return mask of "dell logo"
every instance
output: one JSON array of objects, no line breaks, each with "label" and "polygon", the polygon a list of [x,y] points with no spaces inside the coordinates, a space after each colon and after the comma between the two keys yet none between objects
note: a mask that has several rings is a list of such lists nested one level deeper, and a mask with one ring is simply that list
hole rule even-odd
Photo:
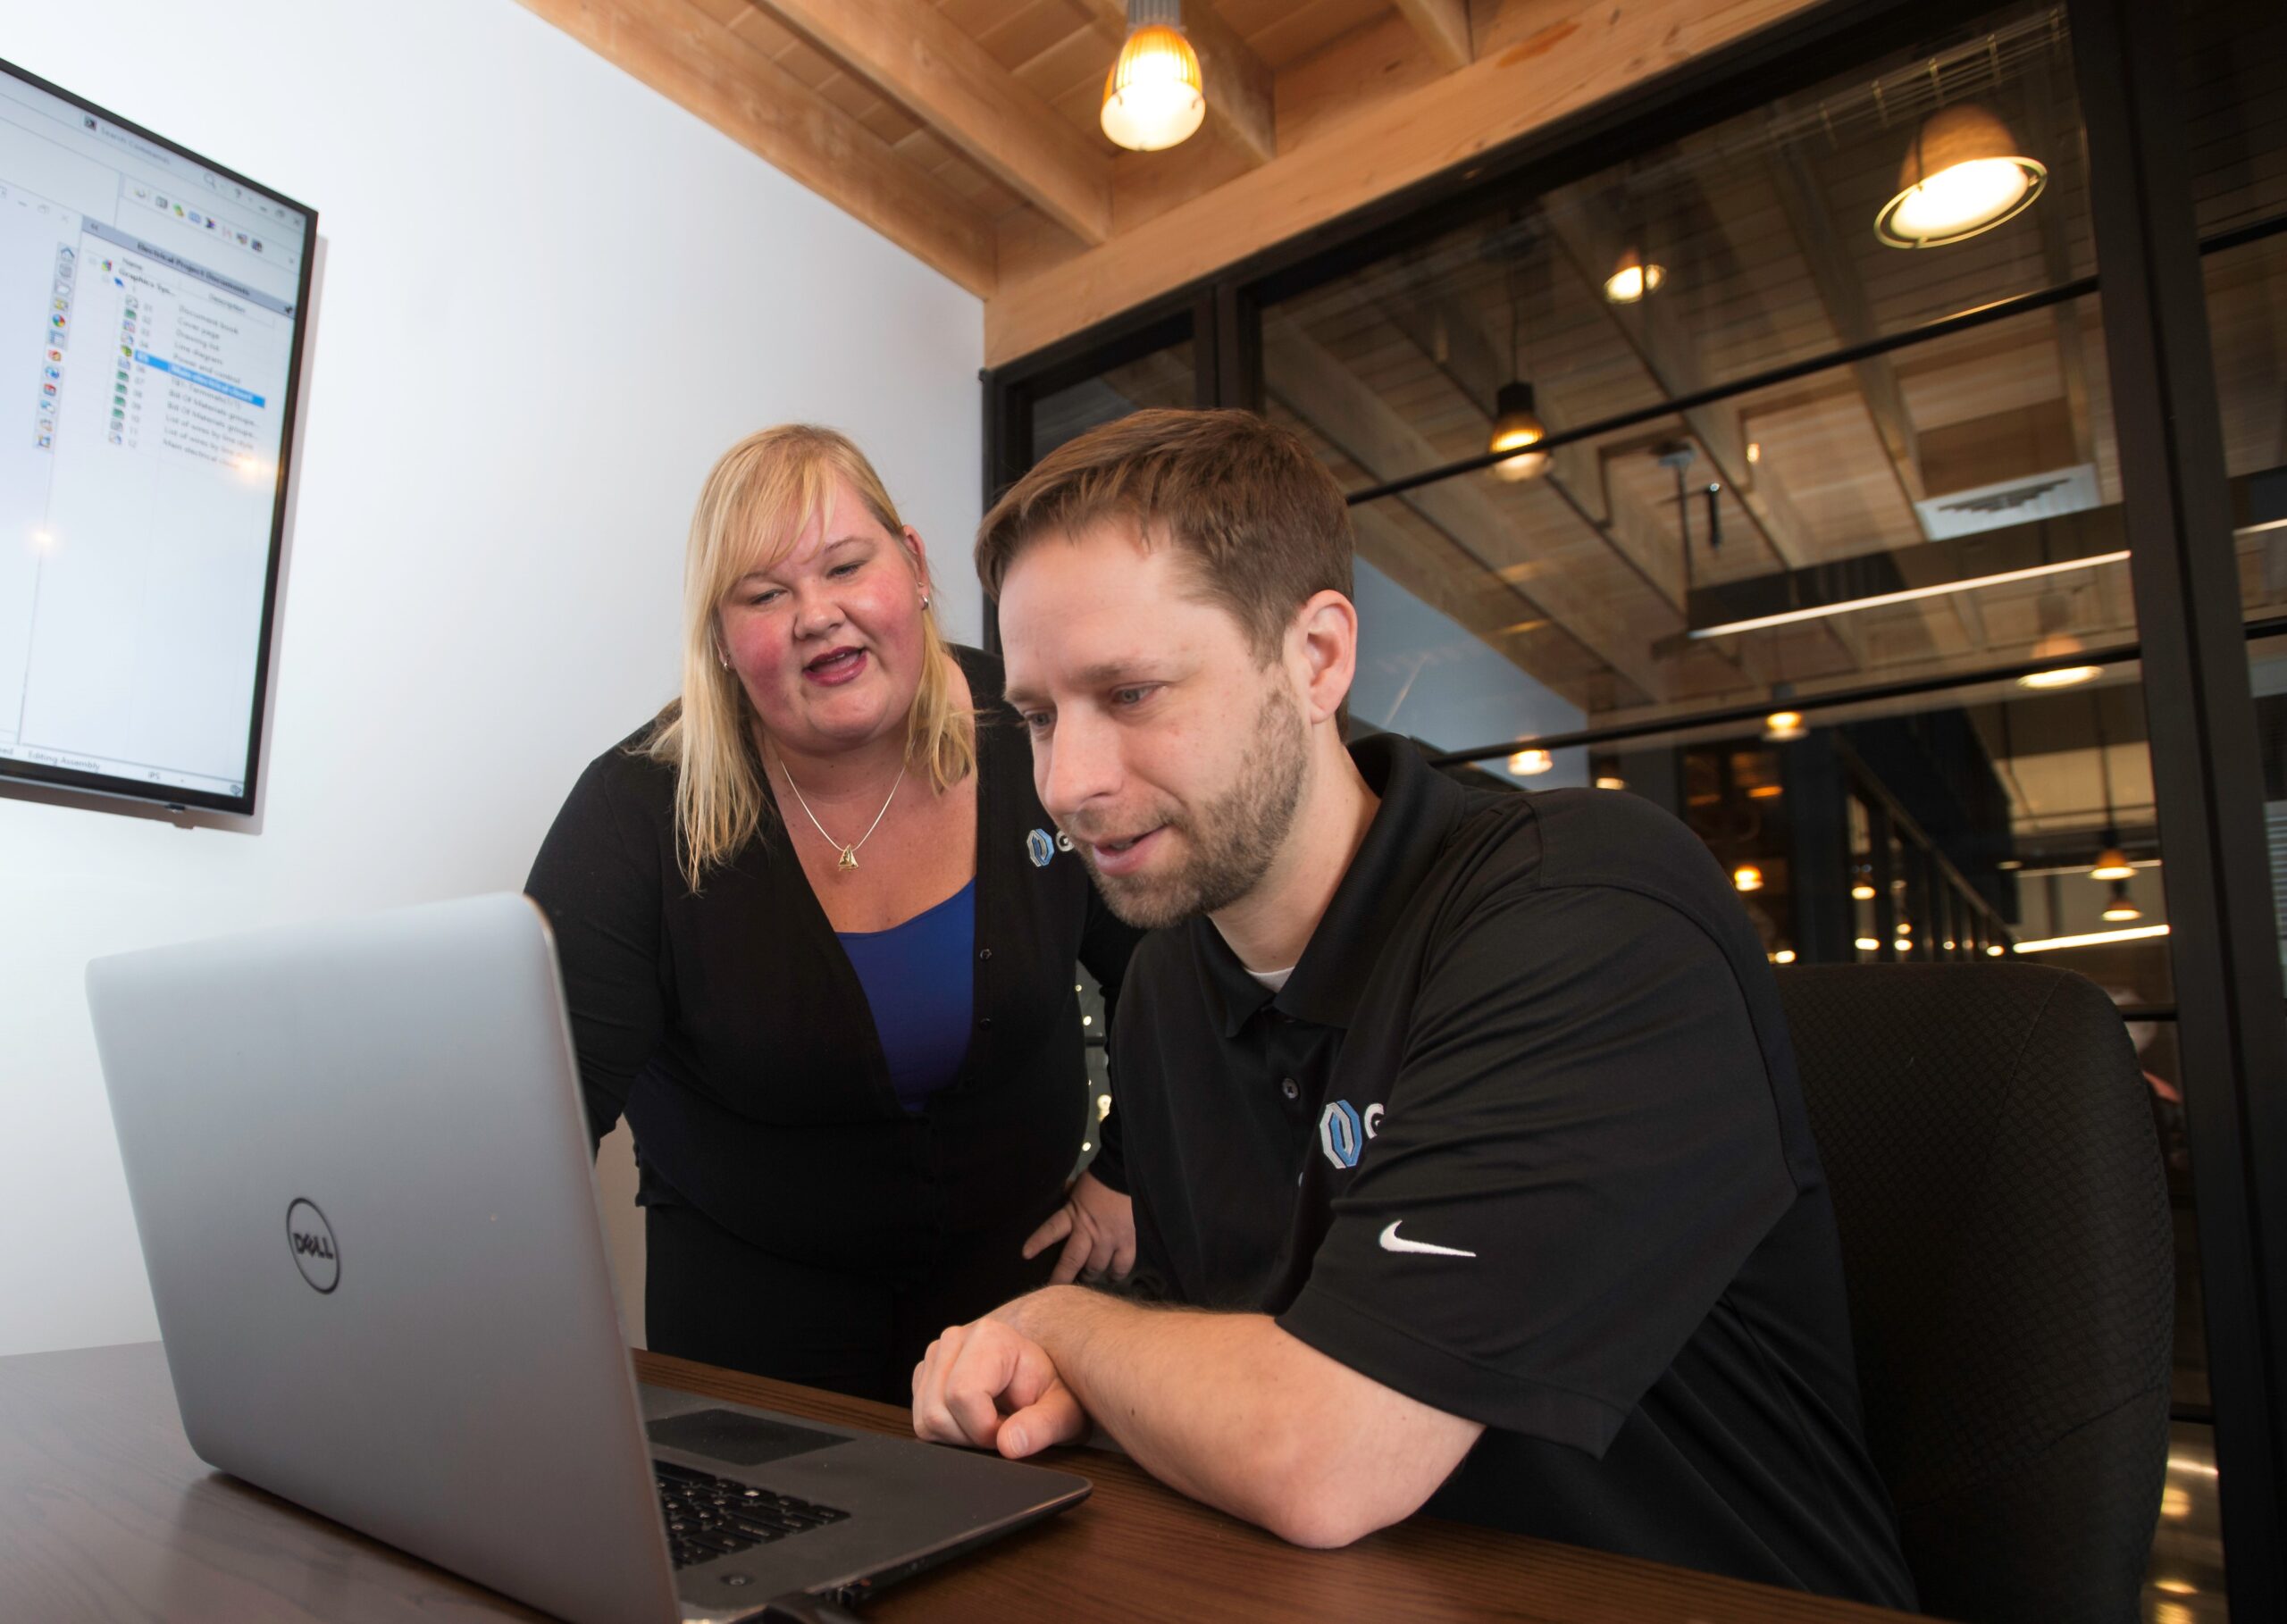
[{"label": "dell logo", "polygon": [[307,1199],[297,1199],[290,1204],[287,1217],[287,1231],[295,1264],[307,1284],[321,1293],[331,1293],[339,1281],[339,1264],[333,1232],[322,1212]]}]

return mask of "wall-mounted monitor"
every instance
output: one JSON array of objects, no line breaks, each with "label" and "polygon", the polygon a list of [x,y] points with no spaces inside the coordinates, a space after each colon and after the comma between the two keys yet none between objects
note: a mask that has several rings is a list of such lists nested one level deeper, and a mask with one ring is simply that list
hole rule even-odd
[{"label": "wall-mounted monitor", "polygon": [[252,812],[316,214],[308,207],[0,61],[0,777],[225,811]]}]

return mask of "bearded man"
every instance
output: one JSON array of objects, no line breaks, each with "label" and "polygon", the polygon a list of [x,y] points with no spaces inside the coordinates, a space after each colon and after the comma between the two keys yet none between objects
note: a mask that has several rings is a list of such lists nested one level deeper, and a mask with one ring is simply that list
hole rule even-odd
[{"label": "bearded man", "polygon": [[1131,961],[1113,1036],[1119,1154],[1098,1179],[1132,1196],[1137,1274],[1156,1302],[1057,1284],[939,1338],[914,1374],[918,1435],[1023,1456],[1101,1427],[1162,1481],[1304,1545],[1338,1546],[1422,1509],[1585,1545],[1907,1609],[1914,1598],[1885,1492],[1864,1451],[1837,1241],[1777,999],[1759,943],[1710,853],[1668,815],[1625,793],[1472,790],[1437,774],[1405,740],[1341,735],[1358,647],[1345,504],[1301,439],[1244,413],[1141,412],[1060,447],[997,502],[980,529],[979,573],[998,601],[1010,700],[1031,733],[1037,792],[1118,914],[1152,931]]}]

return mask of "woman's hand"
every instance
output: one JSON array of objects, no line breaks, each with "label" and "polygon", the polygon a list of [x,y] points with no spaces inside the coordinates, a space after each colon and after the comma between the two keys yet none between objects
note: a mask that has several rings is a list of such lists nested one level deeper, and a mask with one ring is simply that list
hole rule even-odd
[{"label": "woman's hand", "polygon": [[1029,1260],[1060,1240],[1065,1244],[1051,1276],[1051,1284],[1068,1283],[1077,1277],[1093,1282],[1108,1274],[1113,1280],[1125,1279],[1134,1266],[1136,1247],[1132,1201],[1084,1171],[1068,1192],[1065,1205],[1039,1226],[1026,1242],[1021,1255]]}]

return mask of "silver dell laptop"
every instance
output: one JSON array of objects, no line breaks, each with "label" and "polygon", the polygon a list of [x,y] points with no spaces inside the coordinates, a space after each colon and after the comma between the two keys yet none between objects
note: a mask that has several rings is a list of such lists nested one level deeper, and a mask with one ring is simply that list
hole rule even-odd
[{"label": "silver dell laptop", "polygon": [[553,945],[541,915],[524,897],[500,895],[97,960],[87,973],[96,1034],[173,1384],[189,1444],[209,1464],[549,1613],[594,1624],[816,1614],[829,1608],[1085,1498],[1085,1478],[636,1384],[620,1332]]}]

